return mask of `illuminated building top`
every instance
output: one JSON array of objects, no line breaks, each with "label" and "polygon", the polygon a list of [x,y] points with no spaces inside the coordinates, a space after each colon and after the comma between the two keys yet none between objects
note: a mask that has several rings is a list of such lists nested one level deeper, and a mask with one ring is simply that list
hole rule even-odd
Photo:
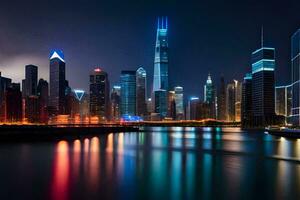
[{"label": "illuminated building top", "polygon": [[59,50],[55,50],[51,52],[50,56],[50,60],[53,59],[57,58],[63,62],[65,62],[63,52]]}]

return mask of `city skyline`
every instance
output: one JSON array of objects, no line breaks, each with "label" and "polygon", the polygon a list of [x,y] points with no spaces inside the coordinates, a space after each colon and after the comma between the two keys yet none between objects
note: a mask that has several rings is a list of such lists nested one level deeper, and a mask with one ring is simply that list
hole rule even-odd
[{"label": "city skyline", "polygon": [[[123,11],[118,15],[105,15],[100,17],[96,13],[91,20],[81,18],[97,2],[93,2],[85,8],[80,8],[76,5],[71,5],[73,9],[80,11],[75,17],[82,20],[72,20],[66,17],[68,13],[58,9],[61,20],[55,29],[52,20],[38,12],[27,17],[41,16],[47,23],[39,29],[41,21],[36,22],[28,20],[23,24],[35,33],[30,36],[23,32],[15,39],[6,36],[16,33],[19,26],[12,15],[3,10],[2,14],[6,14],[0,21],[4,25],[0,36],[3,47],[0,56],[0,66],[3,76],[12,77],[14,82],[21,82],[23,75],[23,67],[28,64],[33,64],[39,66],[40,78],[48,79],[48,55],[50,50],[56,48],[64,50],[66,58],[66,74],[72,88],[81,88],[88,91],[88,81],[78,79],[84,74],[88,78],[88,72],[99,66],[108,72],[112,84],[117,84],[122,69],[132,70],[141,65],[145,67],[148,74],[147,82],[151,85],[153,74],[153,56],[155,40],[155,32],[157,16],[167,15],[169,20],[170,68],[170,88],[181,84],[185,89],[186,96],[203,96],[202,86],[206,79],[207,73],[211,73],[215,83],[219,81],[219,75],[223,74],[226,81],[235,78],[242,80],[244,72],[250,69],[250,63],[249,52],[255,50],[260,41],[260,27],[264,23],[265,31],[265,42],[277,48],[276,61],[276,75],[277,85],[287,84],[290,77],[290,55],[289,51],[290,37],[298,28],[297,19],[286,16],[274,23],[278,17],[271,9],[267,8],[267,1],[253,5],[251,8],[238,4],[224,9],[219,15],[226,18],[218,22],[206,12],[200,12],[199,17],[194,14],[187,14],[187,10],[204,9],[198,4],[193,2],[189,5],[162,3],[161,8],[154,12],[152,6],[147,11],[146,6],[142,4],[139,12],[144,11],[141,19],[136,19],[134,14],[129,14],[124,21]],[[239,13],[244,20],[256,15],[251,24],[241,24],[241,20],[234,19]],[[192,84],[181,78],[188,75],[188,71],[196,72],[189,75],[192,83],[197,80],[197,84]],[[216,5],[212,3],[206,5],[208,10],[215,8],[220,11],[222,5]],[[288,12],[296,9],[300,5],[287,6]],[[74,30],[74,36],[69,38],[71,31],[78,25],[83,28]],[[175,16],[175,12],[180,6],[184,12]],[[8,17],[12,17],[11,24],[3,23]],[[37,4],[30,9],[44,10]],[[217,37],[219,28],[224,33],[221,37]],[[218,59],[214,59],[214,52],[218,52]],[[10,8],[9,2],[1,8]],[[234,15],[227,12],[232,11],[240,11]],[[275,3],[273,9],[279,9],[279,5]],[[62,27],[68,22],[70,29]],[[254,13],[249,12],[254,8],[259,10]],[[45,35],[44,30],[49,30],[49,36]],[[229,73],[227,69],[231,69],[236,73]],[[231,47],[229,52],[224,50],[229,46]],[[227,18],[232,20],[222,24]],[[190,42],[183,43],[188,37]],[[54,21],[58,21],[58,17],[54,17]],[[64,6],[66,11],[71,8]],[[266,13],[261,12],[265,7]],[[104,9],[110,5],[103,5]],[[268,19],[273,19],[270,24]],[[225,25],[229,26],[224,31]],[[259,16],[263,20],[258,20]],[[121,37],[116,38],[117,34]]]}]

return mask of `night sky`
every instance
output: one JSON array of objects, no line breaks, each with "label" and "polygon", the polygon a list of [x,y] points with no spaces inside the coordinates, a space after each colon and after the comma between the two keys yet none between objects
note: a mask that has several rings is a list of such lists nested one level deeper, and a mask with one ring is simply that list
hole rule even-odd
[{"label": "night sky", "polygon": [[250,70],[250,60],[251,52],[260,46],[260,36],[261,26],[264,24],[265,44],[276,48],[276,79],[277,85],[289,82],[290,74],[290,37],[300,26],[300,1],[241,1],[178,1],[174,0],[164,1],[146,0],[134,1],[103,1],[97,0],[68,1],[56,0],[48,1],[34,0],[18,1],[11,0],[1,2],[0,9],[0,70],[3,76],[10,77],[19,82],[24,76],[24,65],[29,64],[39,65],[39,77],[48,79],[49,63],[49,51],[53,49],[60,49],[64,51],[67,69],[67,77],[72,88],[79,88],[88,89],[89,73],[96,65],[108,72],[111,86],[119,81],[120,70],[134,70],[143,65],[147,71],[149,89],[152,84],[154,49],[156,33],[156,22],[158,16],[169,16],[169,42],[170,52],[169,77],[171,86],[180,85],[184,87],[186,97],[192,95],[203,96],[203,86],[209,72],[212,74],[213,82],[218,83],[221,75],[225,76],[226,81],[234,79],[242,80],[243,75]]}]

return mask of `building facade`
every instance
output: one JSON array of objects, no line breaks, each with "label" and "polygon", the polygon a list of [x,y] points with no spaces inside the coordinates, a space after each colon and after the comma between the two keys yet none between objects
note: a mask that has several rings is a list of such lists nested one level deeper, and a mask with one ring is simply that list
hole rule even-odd
[{"label": "building facade", "polygon": [[183,120],[184,118],[184,111],[183,94],[183,87],[179,86],[178,86],[174,88],[175,95],[175,99],[176,113],[175,111],[176,115],[176,119],[179,120]]},{"label": "building facade", "polygon": [[120,94],[121,96],[121,115],[126,115],[135,116],[136,114],[136,71],[122,71],[121,74],[120,78],[121,88]]},{"label": "building facade", "polygon": [[247,73],[243,80],[242,87],[242,94],[241,109],[242,107],[241,118],[242,126],[245,127],[251,127],[252,125],[252,73]]},{"label": "building facade", "polygon": [[116,85],[114,86],[113,87],[111,93],[111,118],[113,121],[117,121],[120,120],[120,116],[121,110],[120,111],[121,95],[120,97],[121,93],[121,87],[117,85]]},{"label": "building facade", "polygon": [[277,115],[285,116],[286,117],[290,117],[292,109],[292,85],[289,85],[285,86],[279,86],[275,87],[275,111]]},{"label": "building facade", "polygon": [[226,89],[224,77],[222,76],[220,80],[220,86],[218,90],[218,94],[217,97],[218,95],[217,102],[218,100],[217,105],[218,105],[217,110],[217,119],[220,120],[226,120]]},{"label": "building facade", "polygon": [[147,86],[146,82],[147,76],[146,72],[144,68],[141,67],[137,69],[136,74],[136,115],[143,117],[145,117],[147,114],[147,107],[146,103],[147,93]]}]

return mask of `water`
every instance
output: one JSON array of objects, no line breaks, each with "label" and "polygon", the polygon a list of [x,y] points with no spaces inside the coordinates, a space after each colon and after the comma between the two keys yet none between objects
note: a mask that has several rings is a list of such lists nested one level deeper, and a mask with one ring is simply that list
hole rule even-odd
[{"label": "water", "polygon": [[210,128],[158,128],[148,128],[145,132],[109,134],[96,137],[54,142],[0,144],[0,199],[111,199],[228,199],[265,199],[300,199],[300,140],[289,140],[268,135],[262,132],[243,132],[237,128],[214,129]]}]

